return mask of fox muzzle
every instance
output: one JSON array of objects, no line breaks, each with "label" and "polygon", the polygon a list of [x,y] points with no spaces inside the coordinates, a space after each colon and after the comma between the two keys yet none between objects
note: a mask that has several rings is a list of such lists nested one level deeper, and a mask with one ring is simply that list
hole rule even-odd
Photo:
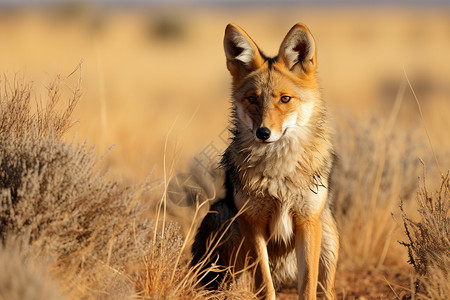
[{"label": "fox muzzle", "polygon": [[264,141],[270,138],[271,133],[270,129],[266,127],[261,127],[256,130],[256,137],[261,140]]}]

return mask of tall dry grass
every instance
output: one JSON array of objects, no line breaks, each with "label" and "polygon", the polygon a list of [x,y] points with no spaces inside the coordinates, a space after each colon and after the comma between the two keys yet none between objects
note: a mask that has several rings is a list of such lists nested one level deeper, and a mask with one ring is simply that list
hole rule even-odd
[{"label": "tall dry grass", "polygon": [[[0,299],[36,299],[25,297],[30,293],[39,298],[54,299],[66,298],[71,299],[220,299],[248,299],[252,297],[250,291],[241,285],[233,285],[215,293],[203,290],[198,284],[198,268],[189,268],[188,245],[179,224],[166,218],[165,211],[155,217],[151,209],[157,201],[159,209],[166,206],[166,190],[159,198],[155,189],[163,183],[159,180],[131,186],[109,179],[93,149],[85,144],[66,143],[61,139],[72,123],[71,114],[81,94],[79,85],[69,89],[69,99],[62,99],[61,87],[67,78],[58,77],[48,90],[47,100],[33,108],[33,84],[21,78],[8,79],[5,75],[2,80],[4,89],[0,93],[0,226],[0,265],[14,276],[0,276],[0,287]],[[192,225],[187,237],[194,235]],[[47,264],[41,266],[38,262],[46,260]]]},{"label": "tall dry grass", "polygon": [[398,257],[392,249],[398,228],[391,216],[391,212],[395,211],[401,198],[409,202],[414,196],[417,188],[418,160],[420,145],[416,143],[411,133],[386,128],[386,120],[380,117],[375,117],[368,121],[348,121],[339,127],[337,146],[338,162],[332,178],[332,192],[334,196],[333,206],[340,234],[341,243],[340,252],[340,266],[346,269],[371,268],[378,268],[384,265],[398,264]]},{"label": "tall dry grass", "polygon": [[[32,246],[34,255],[52,258],[51,272],[59,278],[67,294],[72,297],[112,297],[127,298],[136,295],[135,284],[130,277],[139,278],[141,270],[133,267],[144,263],[144,258],[163,246],[160,242],[151,242],[151,234],[154,223],[144,217],[145,207],[139,199],[150,193],[154,185],[147,182],[136,186],[124,186],[120,182],[108,180],[91,146],[66,143],[60,139],[71,124],[70,116],[81,94],[79,85],[70,90],[70,96],[62,103],[60,88],[63,78],[59,77],[48,89],[48,95],[44,104],[38,103],[34,109],[32,83],[19,78],[10,80],[4,76],[0,101],[1,116],[0,123],[0,200],[0,237],[4,244],[10,238]],[[166,246],[165,251],[177,251],[181,240],[181,235]],[[176,235],[177,229],[176,224],[167,222],[165,232]],[[63,106],[62,110],[57,109],[59,105]]]},{"label": "tall dry grass", "polygon": [[[186,32],[181,32],[169,22],[158,28],[158,11],[147,14],[98,14],[98,27],[87,26],[83,18],[54,18],[33,13],[2,14],[0,31],[7,42],[1,48],[1,64],[4,69],[14,70],[26,66],[38,83],[46,80],[42,72],[66,69],[83,56],[86,61],[83,71],[85,99],[75,112],[82,121],[74,128],[81,140],[88,137],[103,149],[116,142],[117,148],[102,161],[87,144],[66,143],[66,129],[72,125],[70,103],[82,94],[77,84],[68,89],[65,77],[58,77],[41,101],[36,92],[41,87],[24,80],[1,80],[2,100],[0,122],[1,148],[1,189],[0,230],[3,239],[13,236],[25,240],[35,255],[50,262],[49,268],[38,267],[38,272],[51,272],[70,298],[182,297],[226,297],[228,290],[216,295],[196,289],[185,251],[190,245],[185,239],[196,212],[196,202],[212,198],[220,185],[220,178],[213,182],[195,168],[164,181],[167,214],[182,225],[167,221],[162,235],[162,220],[156,221],[146,206],[158,206],[161,192],[153,190],[160,183],[124,184],[104,171],[105,165],[112,164],[114,173],[142,179],[155,162],[159,176],[165,134],[179,110],[187,112],[190,120],[192,106],[198,105],[200,109],[191,129],[183,132],[188,141],[183,150],[183,161],[221,131],[225,123],[228,74],[224,68],[221,41],[224,24],[233,21],[247,28],[264,47],[279,44],[278,38],[295,22],[301,21],[310,25],[320,45],[321,71],[327,100],[332,108],[343,107],[362,114],[370,110],[391,110],[391,98],[385,96],[395,94],[397,64],[409,55],[423,85],[433,97],[426,105],[436,136],[445,147],[446,109],[448,69],[440,67],[448,61],[447,12],[411,11],[402,8],[389,12],[382,8],[368,11],[349,9],[301,7],[259,10],[254,8],[222,11],[195,8],[179,15]],[[371,122],[353,116],[336,115],[337,138],[336,144],[341,163],[335,173],[336,217],[340,227],[341,243],[340,269],[383,268],[389,270],[402,263],[404,250],[396,244],[399,228],[389,215],[403,198],[408,216],[415,210],[414,201],[419,173],[417,159],[423,139],[415,136],[404,123],[388,121],[395,118],[376,117]],[[244,283],[228,296],[252,297]],[[426,32],[417,23],[417,12],[427,21]],[[0,250],[6,261],[20,261],[9,258],[16,253]],[[412,113],[402,117],[409,125],[417,119]],[[59,97],[59,104],[47,105],[57,98],[51,95]],[[28,265],[18,264],[17,273]],[[272,21],[262,25],[261,18]]]},{"label": "tall dry grass", "polygon": [[[224,285],[220,292],[207,291],[198,286],[199,267],[190,268],[188,250],[199,216],[205,212],[202,208],[217,195],[213,192],[219,189],[222,174],[216,170],[209,172],[218,178],[207,177],[193,165],[192,174],[180,174],[160,180],[129,186],[110,179],[102,166],[102,162],[86,144],[67,143],[61,139],[72,124],[71,114],[81,94],[79,85],[68,89],[68,99],[62,98],[61,85],[67,78],[58,76],[56,83],[50,86],[46,100],[33,107],[33,84],[19,78],[10,80],[4,76],[0,100],[0,200],[0,234],[3,245],[0,256],[16,274],[20,283],[13,286],[17,295],[37,285],[45,296],[48,286],[55,286],[51,291],[68,298],[123,299],[139,298],[148,299],[254,299],[249,279]],[[387,120],[375,118],[363,125],[352,121],[340,122],[336,142],[339,161],[333,178],[334,208],[341,235],[341,268],[356,270],[362,268],[383,267],[388,268],[399,263],[397,253],[392,250],[397,226],[390,215],[401,199],[407,201],[416,195],[418,166],[417,151],[421,147],[410,131],[394,130],[395,116]],[[431,241],[429,236],[409,244],[416,245],[412,253],[418,257],[426,257],[428,263],[423,280],[427,293],[434,297],[447,293],[445,284],[435,284],[447,278],[448,261],[441,255],[421,254],[430,247],[417,248]],[[37,260],[49,261],[46,266],[31,269],[20,257],[25,257],[32,264]],[[433,217],[437,209],[422,205],[420,212],[427,218]],[[439,222],[428,222],[426,226],[448,223],[441,212]],[[7,249],[10,240],[18,248],[17,256]],[[448,180],[445,180],[440,195],[448,195]],[[426,230],[406,218],[410,227],[419,228],[422,235]],[[159,217],[155,217],[149,207],[161,208]],[[418,198],[428,199],[427,192],[421,191]],[[179,219],[182,225],[169,219],[172,214]],[[156,190],[161,184],[164,188],[162,197]],[[34,276],[43,277],[41,281],[30,281]],[[0,296],[7,298],[11,295],[3,292]],[[8,284],[6,276],[0,284]]]}]

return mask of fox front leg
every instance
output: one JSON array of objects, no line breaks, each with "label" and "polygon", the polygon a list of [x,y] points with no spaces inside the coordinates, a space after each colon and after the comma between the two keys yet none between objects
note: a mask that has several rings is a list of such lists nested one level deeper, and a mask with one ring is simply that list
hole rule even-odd
[{"label": "fox front leg", "polygon": [[297,225],[296,242],[296,251],[298,267],[298,287],[299,299],[311,300],[316,299],[318,278],[319,263],[322,231],[319,217],[312,217]]}]

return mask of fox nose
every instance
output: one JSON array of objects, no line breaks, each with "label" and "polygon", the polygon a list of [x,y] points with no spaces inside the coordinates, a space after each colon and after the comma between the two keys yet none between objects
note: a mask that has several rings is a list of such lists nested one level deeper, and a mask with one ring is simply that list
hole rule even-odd
[{"label": "fox nose", "polygon": [[263,141],[268,139],[270,136],[271,132],[269,128],[265,127],[261,127],[256,130],[256,137]]}]

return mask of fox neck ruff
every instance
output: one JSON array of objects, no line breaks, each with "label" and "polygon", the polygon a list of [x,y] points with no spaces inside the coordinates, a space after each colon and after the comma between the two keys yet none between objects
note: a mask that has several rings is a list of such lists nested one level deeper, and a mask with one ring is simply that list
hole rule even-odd
[{"label": "fox neck ruff", "polygon": [[[320,117],[313,121],[310,126],[288,128],[281,138],[277,141],[272,143],[261,143],[255,140],[252,133],[248,130],[239,126],[239,122],[235,122],[235,128],[232,132],[234,136],[230,145],[226,151],[221,163],[226,170],[235,187],[248,196],[276,198],[280,203],[292,197],[296,198],[306,190],[316,191],[320,185],[326,187],[333,160],[333,154],[329,131],[325,121],[325,111],[319,112]],[[234,120],[237,121],[237,117],[234,113]]]}]

